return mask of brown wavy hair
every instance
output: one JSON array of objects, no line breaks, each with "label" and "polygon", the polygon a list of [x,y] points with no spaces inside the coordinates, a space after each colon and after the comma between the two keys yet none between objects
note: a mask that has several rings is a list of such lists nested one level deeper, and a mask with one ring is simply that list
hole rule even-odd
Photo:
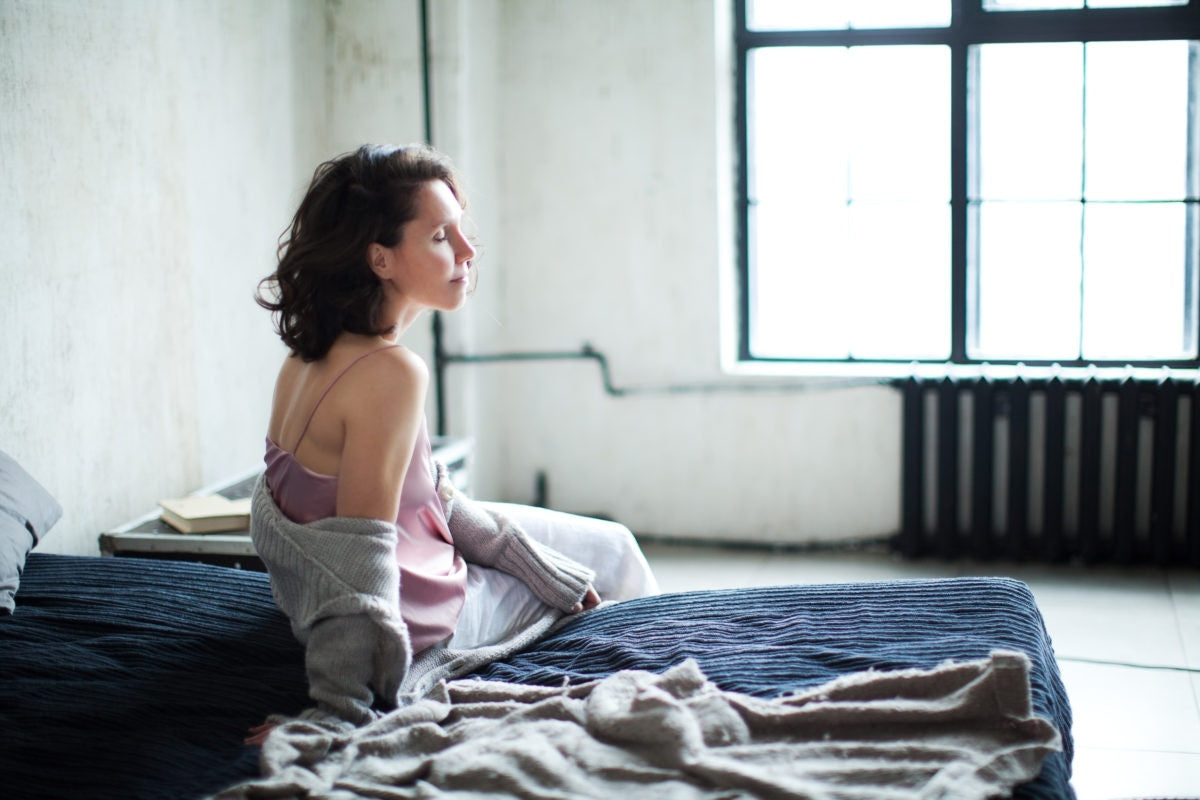
[{"label": "brown wavy hair", "polygon": [[287,230],[279,238],[277,270],[260,282],[255,302],[272,313],[277,333],[294,354],[309,362],[322,359],[342,332],[370,335],[389,334],[395,329],[382,323],[383,287],[367,262],[368,247],[374,242],[390,248],[400,243],[403,226],[418,215],[418,194],[422,185],[435,179],[445,182],[461,205],[465,205],[455,170],[447,157],[425,144],[396,147],[366,145],[318,165],[308,189]]}]

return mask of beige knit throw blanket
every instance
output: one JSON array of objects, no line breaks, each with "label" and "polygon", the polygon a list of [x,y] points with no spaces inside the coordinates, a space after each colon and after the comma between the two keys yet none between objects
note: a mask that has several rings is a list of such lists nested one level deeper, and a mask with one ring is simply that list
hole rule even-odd
[{"label": "beige knit throw blanket", "polygon": [[718,690],[690,659],[661,675],[630,670],[574,687],[548,688],[469,680],[443,683],[426,699],[352,731],[311,721],[292,721],[274,731],[263,748],[264,778],[234,787],[219,797],[238,798],[590,798],[617,799],[818,798],[825,800],[899,800],[903,798],[985,798],[1009,795],[1013,787],[1035,778],[1046,755],[1061,748],[1059,734],[1048,721],[1031,715],[1027,657],[1022,653],[995,651],[985,660],[946,664],[927,671],[866,672],[849,675],[804,693],[768,700]]}]

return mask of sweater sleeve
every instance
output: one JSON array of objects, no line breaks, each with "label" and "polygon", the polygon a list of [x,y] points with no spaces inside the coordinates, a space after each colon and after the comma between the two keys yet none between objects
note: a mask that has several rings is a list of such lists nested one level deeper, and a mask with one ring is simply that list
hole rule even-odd
[{"label": "sweater sleeve", "polygon": [[570,613],[582,599],[595,577],[593,570],[534,540],[514,521],[504,515],[477,502],[454,489],[444,465],[437,463],[437,488],[455,545],[469,562],[499,569],[518,578],[528,586],[540,600],[554,608]]},{"label": "sweater sleeve", "polygon": [[333,518],[302,526],[290,521],[278,509],[261,479],[252,502],[250,533],[256,549],[268,569],[272,592],[278,608],[288,617],[298,640],[305,645],[305,657],[310,696],[321,710],[358,725],[377,717],[373,705],[394,706],[412,660],[408,630],[399,610],[399,575],[394,554],[397,535],[394,524],[367,519]]},{"label": "sweater sleeve", "polygon": [[374,651],[377,639],[374,623],[364,614],[332,617],[320,621],[311,628],[306,646],[305,658],[310,697],[317,703],[318,708],[359,725],[369,722],[376,716],[372,709],[375,697],[373,690],[375,661]]}]

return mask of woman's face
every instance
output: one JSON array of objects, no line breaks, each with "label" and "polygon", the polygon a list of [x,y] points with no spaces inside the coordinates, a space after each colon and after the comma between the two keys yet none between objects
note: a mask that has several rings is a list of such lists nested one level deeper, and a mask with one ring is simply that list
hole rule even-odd
[{"label": "woman's face", "polygon": [[405,301],[438,310],[451,311],[462,306],[469,290],[471,261],[477,253],[463,231],[463,210],[447,184],[439,179],[425,183],[418,191],[416,217],[404,225],[400,244],[384,250],[385,272],[380,272],[380,277],[388,279]]}]

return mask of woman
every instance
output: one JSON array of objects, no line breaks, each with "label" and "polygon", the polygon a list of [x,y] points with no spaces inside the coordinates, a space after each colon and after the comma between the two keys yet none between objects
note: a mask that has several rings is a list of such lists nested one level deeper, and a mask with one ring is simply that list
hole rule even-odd
[{"label": "woman", "polygon": [[462,191],[449,161],[430,147],[364,147],[320,165],[281,243],[277,270],[265,282],[257,302],[274,313],[277,331],[290,350],[277,378],[266,444],[266,470],[254,493],[251,534],[270,574],[273,594],[305,648],[310,692],[319,712],[360,724],[432,686],[533,642],[563,615],[658,591],[654,579],[631,534],[623,526],[538,509],[477,503],[456,492],[431,455],[424,414],[428,375],[426,365],[398,339],[426,310],[452,311],[462,306],[472,285],[475,249],[464,231]]}]

